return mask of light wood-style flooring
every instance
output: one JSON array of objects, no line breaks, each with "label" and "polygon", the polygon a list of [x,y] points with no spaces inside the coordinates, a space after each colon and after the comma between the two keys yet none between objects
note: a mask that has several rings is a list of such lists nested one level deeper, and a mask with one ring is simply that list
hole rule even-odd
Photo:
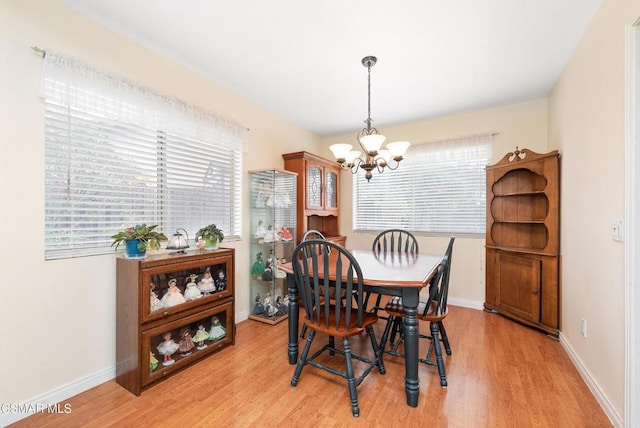
[{"label": "light wood-style flooring", "polygon": [[[307,365],[296,388],[289,386],[294,367],[287,363],[287,321],[273,326],[249,320],[238,323],[236,344],[203,360],[135,397],[112,380],[66,401],[72,407],[69,414],[37,414],[16,423],[11,427],[114,427],[125,426],[148,427],[272,427],[277,426],[310,427],[605,427],[612,425],[559,343],[540,333],[497,315],[461,307],[452,307],[445,322],[454,355],[445,357],[449,388],[441,389],[436,367],[420,364],[420,395],[418,408],[407,407],[404,390],[404,360],[385,355],[386,374],[382,375],[375,369],[358,388],[360,418],[352,417],[346,381]],[[354,349],[370,350],[367,336],[352,340]],[[384,326],[383,320],[375,327],[379,339]],[[421,353],[426,351],[427,340],[421,340]],[[428,325],[421,324],[421,331],[428,332]]]}]

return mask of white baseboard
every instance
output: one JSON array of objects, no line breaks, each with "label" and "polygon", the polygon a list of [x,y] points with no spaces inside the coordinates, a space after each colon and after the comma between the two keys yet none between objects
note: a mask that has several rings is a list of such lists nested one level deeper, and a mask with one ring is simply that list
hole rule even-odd
[{"label": "white baseboard", "polygon": [[38,412],[63,413],[68,413],[73,411],[73,409],[65,406],[64,404],[56,405],[72,397],[110,380],[114,379],[116,371],[114,366],[112,366],[74,381],[22,403],[3,403],[3,407],[0,411],[0,426],[4,427],[27,417]]},{"label": "white baseboard", "polygon": [[249,313],[248,311],[242,311],[240,312],[236,312],[235,316],[235,320],[236,324],[243,321],[248,319]]},{"label": "white baseboard", "polygon": [[472,309],[483,310],[484,306],[483,307],[483,302],[474,300],[455,298],[452,297],[447,300],[448,304],[454,306],[458,306]]},{"label": "white baseboard", "polygon": [[622,428],[624,425],[623,419],[619,413],[614,408],[593,377],[584,365],[562,333],[561,331],[559,335],[559,340],[562,346],[590,390],[610,420],[614,427]]}]

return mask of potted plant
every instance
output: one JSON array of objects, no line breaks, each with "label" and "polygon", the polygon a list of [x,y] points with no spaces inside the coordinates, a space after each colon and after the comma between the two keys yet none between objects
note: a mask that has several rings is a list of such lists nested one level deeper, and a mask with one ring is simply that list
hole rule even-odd
[{"label": "potted plant", "polygon": [[201,228],[196,234],[196,240],[198,240],[198,237],[202,237],[202,239],[205,243],[205,250],[213,250],[218,248],[218,243],[223,241],[224,237],[222,230],[218,229],[215,224],[211,224]]},{"label": "potted plant", "polygon": [[111,246],[117,250],[123,242],[126,246],[126,256],[129,258],[141,258],[145,257],[147,248],[160,249],[160,241],[167,240],[167,237],[162,233],[155,230],[158,225],[147,226],[144,222],[133,227],[128,227],[110,237],[114,240]]}]

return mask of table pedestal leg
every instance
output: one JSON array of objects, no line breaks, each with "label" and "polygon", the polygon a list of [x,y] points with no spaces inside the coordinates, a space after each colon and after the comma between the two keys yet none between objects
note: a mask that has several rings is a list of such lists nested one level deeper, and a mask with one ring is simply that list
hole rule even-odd
[{"label": "table pedestal leg", "polygon": [[407,404],[412,407],[417,407],[418,403],[419,389],[418,366],[418,348],[419,332],[417,316],[418,290],[403,290],[402,296],[405,315],[403,322],[405,355],[405,388],[407,399]]}]

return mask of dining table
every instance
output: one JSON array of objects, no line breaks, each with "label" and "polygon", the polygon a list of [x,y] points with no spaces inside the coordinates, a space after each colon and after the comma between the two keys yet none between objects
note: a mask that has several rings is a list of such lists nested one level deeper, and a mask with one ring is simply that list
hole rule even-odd
[{"label": "dining table", "polygon": [[[442,255],[426,253],[392,252],[377,251],[360,249],[350,250],[362,269],[364,291],[392,296],[401,296],[405,315],[403,323],[405,355],[405,388],[407,404],[412,407],[417,407],[419,395],[418,360],[418,347],[419,333],[417,313],[421,289],[429,284],[430,280],[435,276],[442,259]],[[286,273],[286,278],[289,295],[288,304],[288,352],[289,364],[297,364],[299,347],[298,343],[299,313],[298,291],[294,276],[292,262],[279,265],[278,269]],[[333,273],[329,272],[330,278]]]}]

